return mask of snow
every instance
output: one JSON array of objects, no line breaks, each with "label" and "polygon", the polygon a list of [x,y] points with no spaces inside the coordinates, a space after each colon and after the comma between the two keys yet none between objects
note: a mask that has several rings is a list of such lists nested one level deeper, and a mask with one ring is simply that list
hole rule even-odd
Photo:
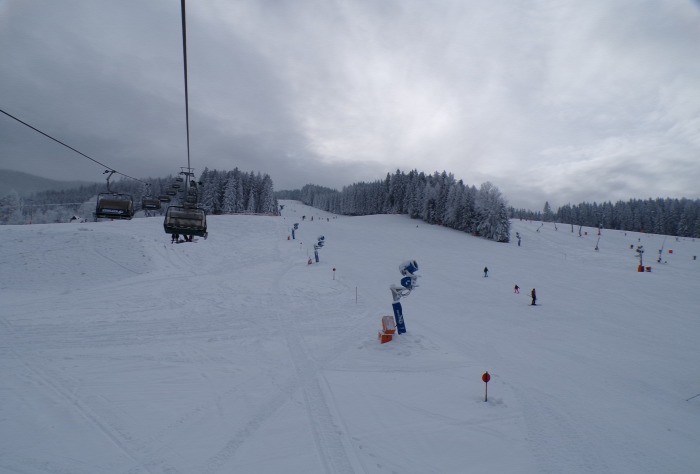
[{"label": "snow", "polygon": [[[0,473],[8,473],[524,473],[697,473],[700,462],[700,397],[686,400],[700,391],[700,295],[700,241],[603,229],[597,252],[597,229],[586,228],[582,238],[568,226],[513,220],[511,233],[520,232],[523,245],[498,243],[398,215],[338,217],[287,200],[282,216],[208,216],[209,239],[172,245],[159,217],[110,222],[0,227]],[[418,287],[401,302],[408,332],[382,345],[377,338],[382,316],[392,314],[389,286],[400,282],[399,263],[414,259],[420,264]],[[307,264],[318,235],[326,236],[319,263]],[[649,272],[637,273],[636,246],[642,243]],[[537,288],[539,306],[529,306],[531,288]],[[487,402],[481,375],[490,372]],[[288,240],[293,222],[299,222],[295,240]],[[664,244],[663,263],[655,262]]]}]

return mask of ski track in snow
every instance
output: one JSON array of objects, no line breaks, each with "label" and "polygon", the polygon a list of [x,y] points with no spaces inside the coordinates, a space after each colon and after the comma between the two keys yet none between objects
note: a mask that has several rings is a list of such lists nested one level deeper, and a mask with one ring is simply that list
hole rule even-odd
[{"label": "ski track in snow", "polygon": [[[284,333],[289,352],[304,393],[304,397],[319,456],[322,461],[325,472],[332,472],[342,474],[352,474],[355,470],[348,456],[346,447],[343,441],[343,431],[338,428],[320,384],[320,367],[310,356],[303,337],[296,326],[290,325]],[[284,293],[282,281],[291,279],[290,273],[297,268],[291,267],[288,272],[278,278],[275,284],[277,291],[279,303],[276,307],[284,307],[289,295]],[[281,326],[285,324],[285,317],[278,311],[275,315],[277,324]],[[335,356],[326,353],[324,358],[332,360]],[[289,309],[293,313],[295,308]],[[299,309],[303,311],[308,309]]]},{"label": "ski track in snow", "polygon": [[[324,472],[351,473],[355,472],[347,458],[346,449],[340,438],[342,433],[335,427],[333,419],[318,381],[319,369],[309,357],[302,337],[294,326],[287,324],[283,315],[277,313],[275,317],[275,326],[284,327],[283,334],[297,375],[287,383],[277,388],[278,392],[244,423],[244,427],[212,458],[206,462],[203,472],[208,473],[218,472],[235,454],[237,449],[258,430],[261,425],[274,416],[277,409],[297,390],[302,390],[319,457],[324,467]],[[285,307],[286,301],[282,281],[291,278],[298,266],[290,265],[286,270],[277,272],[273,286],[273,297],[277,302],[276,307]]]},{"label": "ski track in snow", "polygon": [[[155,472],[162,472],[175,474],[179,471],[168,465],[165,460],[157,459],[150,456],[144,457],[140,443],[129,433],[122,428],[105,420],[92,409],[89,404],[84,401],[68,388],[69,384],[58,376],[54,374],[50,375],[45,371],[21,358],[18,354],[14,353],[14,358],[19,361],[27,369],[24,373],[24,377],[29,380],[35,385],[42,387],[51,399],[56,399],[58,403],[64,402],[74,409],[117,447],[122,452],[131,459],[138,469],[128,471],[135,474],[142,472],[151,474]],[[12,335],[12,328],[3,320],[3,325],[10,335]],[[51,470],[48,472],[60,472]],[[157,471],[152,470],[157,467]]]}]

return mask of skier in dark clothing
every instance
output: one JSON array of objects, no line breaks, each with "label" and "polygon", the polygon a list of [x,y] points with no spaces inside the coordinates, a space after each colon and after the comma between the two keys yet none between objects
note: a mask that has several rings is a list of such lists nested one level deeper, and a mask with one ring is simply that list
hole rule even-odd
[{"label": "skier in dark clothing", "polygon": [[514,287],[514,293],[518,293],[519,295],[519,286],[516,284]]},{"label": "skier in dark clothing", "polygon": [[534,288],[533,288],[530,295],[531,295],[532,300],[531,305],[536,305],[536,301],[537,297],[536,296],[536,292]]},{"label": "skier in dark clothing", "polygon": [[488,277],[488,268],[486,267],[484,267],[484,277]]}]

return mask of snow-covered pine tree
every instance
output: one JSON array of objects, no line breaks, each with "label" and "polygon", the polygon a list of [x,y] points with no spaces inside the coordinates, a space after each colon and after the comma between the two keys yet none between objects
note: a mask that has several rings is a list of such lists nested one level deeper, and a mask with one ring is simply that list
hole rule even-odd
[{"label": "snow-covered pine tree", "polygon": [[228,176],[224,190],[223,200],[222,205],[222,212],[226,214],[231,214],[236,212],[236,204],[237,178],[232,171]]},{"label": "snow-covered pine tree", "polygon": [[463,198],[464,186],[461,180],[456,183],[452,183],[448,191],[446,203],[446,207],[444,215],[443,224],[448,227],[457,229],[462,217],[462,205],[461,203]]},{"label": "snow-covered pine tree", "polygon": [[479,217],[479,222],[477,226],[477,232],[482,236],[491,240],[506,242],[510,241],[508,236],[510,225],[504,200],[498,188],[488,181],[481,185],[477,198],[477,210]]},{"label": "snow-covered pine tree", "polygon": [[271,177],[266,173],[262,179],[260,190],[259,208],[261,213],[278,215],[278,204],[274,194],[273,183]]},{"label": "snow-covered pine tree", "polygon": [[207,213],[213,214],[217,214],[221,213],[222,207],[221,200],[223,193],[224,180],[220,172],[216,170],[209,170],[205,168],[205,170],[202,174],[200,180],[203,184],[203,188],[200,190],[199,203],[201,207],[205,209]]},{"label": "snow-covered pine tree", "polygon": [[255,189],[252,186],[249,192],[249,196],[247,202],[247,206],[245,212],[250,214],[258,212],[257,211],[257,201]]},{"label": "snow-covered pine tree", "polygon": [[21,203],[18,192],[12,189],[10,192],[0,199],[0,224],[8,224],[12,225],[23,224],[24,220],[21,210]]},{"label": "snow-covered pine tree", "polygon": [[554,216],[552,212],[551,207],[548,201],[546,201],[543,209],[543,213],[542,220],[546,222],[550,222],[552,221]]}]

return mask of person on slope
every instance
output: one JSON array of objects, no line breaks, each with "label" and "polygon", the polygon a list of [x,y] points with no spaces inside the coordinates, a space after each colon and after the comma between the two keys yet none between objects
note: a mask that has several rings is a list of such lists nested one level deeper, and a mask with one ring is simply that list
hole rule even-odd
[{"label": "person on slope", "polygon": [[519,286],[516,284],[514,287],[514,293],[518,293],[519,295]]},{"label": "person on slope", "polygon": [[536,292],[535,288],[533,288],[530,295],[532,299],[531,305],[536,305],[536,299],[537,301]]},{"label": "person on slope", "polygon": [[484,277],[488,277],[488,268],[486,267],[484,267]]}]

